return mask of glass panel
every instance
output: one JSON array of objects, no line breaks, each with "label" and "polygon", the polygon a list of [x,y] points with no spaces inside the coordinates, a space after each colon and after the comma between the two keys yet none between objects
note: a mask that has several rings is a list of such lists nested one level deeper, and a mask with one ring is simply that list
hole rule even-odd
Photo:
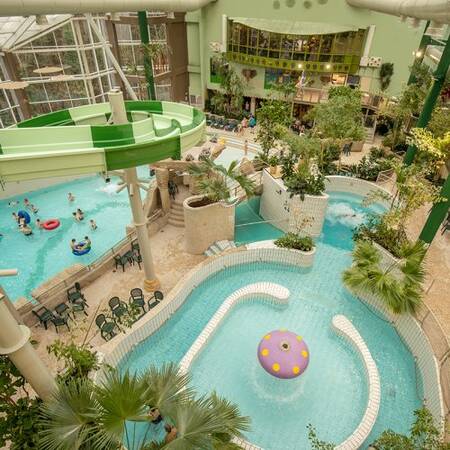
[{"label": "glass panel", "polygon": [[83,43],[87,44],[91,43],[88,26],[87,22],[84,20],[80,20],[78,21],[80,28],[81,34],[83,42]]},{"label": "glass panel", "polygon": [[55,45],[55,39],[52,32],[50,32],[32,41],[32,46],[35,47],[54,47]]},{"label": "glass panel", "polygon": [[103,92],[102,91],[100,82],[98,78],[94,78],[93,80],[92,78],[92,83],[94,91],[94,94],[95,96],[102,95]]},{"label": "glass panel", "polygon": [[240,45],[243,46],[247,46],[248,32],[248,31],[247,27],[242,27],[240,31]]},{"label": "glass panel", "polygon": [[[150,29],[149,32],[150,40],[154,40],[167,41],[166,23],[162,23],[160,24],[154,24],[150,25]],[[140,41],[140,37],[139,32],[136,39]]]},{"label": "glass panel", "polygon": [[127,45],[120,45],[119,47],[120,51],[120,55],[122,64],[122,66],[134,66],[135,64],[133,56],[133,51],[131,46]]},{"label": "glass panel", "polygon": [[91,50],[86,50],[85,52],[87,63],[88,63],[89,73],[93,73],[97,72],[97,69],[95,63],[95,56],[93,51]]},{"label": "glass panel", "polygon": [[[40,68],[45,67],[61,67],[61,65],[59,57],[57,53],[53,52],[49,53],[37,53],[36,56],[38,63]],[[34,76],[38,76],[35,73]]]},{"label": "glass panel", "polygon": [[105,70],[107,67],[105,62],[104,55],[102,49],[95,49],[95,53],[97,60],[98,66],[100,71]]},{"label": "glass panel", "polygon": [[75,43],[73,34],[72,29],[70,23],[69,23],[55,30],[54,33],[55,39],[58,46],[63,46],[74,45]]},{"label": "glass panel", "polygon": [[314,35],[308,37],[307,42],[303,44],[304,51],[310,53],[317,53],[319,52],[320,44],[320,36]]},{"label": "glass panel", "polygon": [[267,50],[269,46],[269,33],[265,31],[259,31],[259,50],[258,54],[261,56],[267,56]]},{"label": "glass panel", "polygon": [[239,43],[239,28],[240,28],[239,24],[233,24],[232,37],[232,41],[233,45],[238,45]]},{"label": "glass panel", "polygon": [[70,98],[70,94],[66,83],[64,82],[56,82],[54,83],[46,83],[45,86],[49,100],[60,100]]},{"label": "glass panel", "polygon": [[[140,34],[138,25],[130,25],[129,27],[131,35],[131,40],[140,41]],[[151,33],[150,29],[149,32],[150,33]]]},{"label": "glass panel", "polygon": [[347,32],[345,33],[341,33],[336,35],[333,48],[333,53],[338,54],[344,54],[350,47],[352,39],[351,33]]},{"label": "glass panel", "polygon": [[292,36],[283,36],[281,44],[281,58],[284,59],[292,59],[292,53],[294,46],[294,37]]},{"label": "glass panel", "polygon": [[130,30],[131,25],[121,24],[115,24],[115,26],[117,34],[118,41],[129,41],[132,39],[131,28]]},{"label": "glass panel", "polygon": [[250,33],[250,37],[249,44],[250,45],[254,47],[257,47],[258,41],[258,30],[254,29],[251,29]]},{"label": "glass panel", "polygon": [[30,102],[43,101],[47,101],[47,96],[46,96],[44,88],[42,84],[35,84],[31,85],[26,88],[26,92],[30,101]]},{"label": "glass panel", "polygon": [[73,99],[83,98],[87,97],[85,86],[83,81],[77,81],[72,81],[68,82],[69,92],[70,90],[70,97]]},{"label": "glass panel", "polygon": [[81,74],[81,69],[78,54],[76,51],[66,51],[61,54],[64,67],[64,72],[67,74]]},{"label": "glass panel", "polygon": [[38,115],[45,114],[51,112],[51,111],[50,107],[48,103],[41,103],[37,104],[30,104],[31,111],[33,116]]},{"label": "glass panel", "polygon": [[4,109],[9,108],[9,106],[6,99],[5,92],[4,90],[0,90],[0,109]]},{"label": "glass panel", "polygon": [[333,42],[333,35],[324,35],[323,37],[322,35],[321,47],[320,52],[323,54],[330,54]]},{"label": "glass panel", "polygon": [[2,122],[4,127],[6,127],[14,124],[15,122],[13,118],[12,114],[10,110],[6,110],[4,111],[0,111],[0,118]]}]

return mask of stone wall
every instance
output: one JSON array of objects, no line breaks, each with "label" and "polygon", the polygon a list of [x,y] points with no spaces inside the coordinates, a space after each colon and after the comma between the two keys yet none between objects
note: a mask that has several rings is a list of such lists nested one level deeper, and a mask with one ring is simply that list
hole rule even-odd
[{"label": "stone wall", "polygon": [[193,207],[191,205],[196,202],[201,201],[204,197],[200,195],[187,198],[183,203],[185,227],[185,247],[187,252],[193,254],[202,254],[212,244],[217,241],[224,240],[234,240],[235,212],[235,205],[222,202]]}]

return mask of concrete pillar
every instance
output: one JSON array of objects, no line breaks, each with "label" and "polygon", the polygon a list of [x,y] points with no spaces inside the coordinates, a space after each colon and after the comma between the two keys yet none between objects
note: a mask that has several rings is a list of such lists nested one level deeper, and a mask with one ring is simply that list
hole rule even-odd
[{"label": "concrete pillar", "polygon": [[160,194],[161,199],[162,209],[165,213],[169,212],[171,205],[170,197],[168,189],[169,173],[168,169],[162,168],[156,168],[155,172],[156,174],[156,179]]},{"label": "concrete pillar", "polygon": [[[143,263],[145,276],[144,287],[147,291],[153,291],[159,288],[160,285],[155,273],[146,220],[144,213],[141,197],[136,168],[132,167],[124,170],[128,194],[133,217],[133,223],[135,227]],[[123,124],[128,123],[126,113],[125,105],[123,99],[123,94],[119,89],[110,91],[108,95],[111,108],[112,118],[114,124]]]},{"label": "concrete pillar", "polygon": [[255,97],[251,97],[250,106],[250,110],[251,114],[255,115],[256,113],[256,99]]},{"label": "concrete pillar", "polygon": [[38,396],[44,400],[49,398],[56,388],[56,382],[46,366],[40,358],[35,350],[32,346],[29,341],[31,333],[29,328],[24,325],[19,325],[9,310],[5,302],[5,298],[1,295],[0,300],[0,354],[7,355],[36,392]]}]

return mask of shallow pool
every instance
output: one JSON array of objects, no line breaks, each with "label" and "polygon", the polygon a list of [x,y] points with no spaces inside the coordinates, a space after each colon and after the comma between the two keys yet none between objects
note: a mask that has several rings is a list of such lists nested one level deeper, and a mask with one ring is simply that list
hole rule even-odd
[{"label": "shallow pool", "polygon": [[[367,401],[367,388],[361,360],[349,344],[336,336],[330,326],[333,315],[344,314],[351,320],[366,341],[380,371],[382,398],[379,416],[367,444],[373,441],[384,429],[391,428],[398,432],[407,432],[413,417],[413,412],[421,403],[420,380],[416,379],[415,361],[392,326],[347,292],[341,283],[341,272],[351,264],[351,229],[360,222],[367,210],[360,206],[360,197],[333,192],[322,237],[318,242],[318,248],[313,267],[306,269],[276,263],[251,263],[228,268],[208,278],[191,293],[184,304],[163,327],[136,347],[120,364],[121,368],[141,372],[151,364],[160,364],[168,361],[179,362],[227,296],[242,286],[260,281],[271,281],[287,287],[291,292],[290,304],[284,308],[277,308],[257,301],[239,305],[232,311],[192,366],[193,384],[200,393],[215,390],[238,404],[242,413],[252,418],[252,431],[247,434],[247,439],[267,450],[293,450],[310,448],[307,437],[307,426],[310,422],[317,430],[320,438],[338,443],[347,437],[361,420]],[[310,349],[310,364],[304,375],[292,380],[275,380],[260,367],[256,354],[260,340],[269,330],[287,328],[303,336]]]},{"label": "shallow pool", "polygon": [[[89,264],[125,237],[125,226],[131,222],[131,213],[126,190],[115,194],[116,179],[112,179],[110,184],[106,184],[103,178],[99,176],[81,178],[70,182],[52,186],[0,201],[0,233],[4,235],[0,240],[0,268],[19,268],[19,276],[2,278],[1,283],[8,295],[13,301],[22,296],[30,297],[31,291],[57,273],[76,263]],[[33,233],[30,237],[20,233],[11,213],[23,208],[23,198],[28,198],[39,210],[37,214],[30,213]],[[88,254],[81,256],[73,255],[69,245],[72,238],[82,240],[87,234],[92,241],[92,249]],[[60,219],[61,224],[57,229],[50,231],[40,230],[34,225],[37,218],[43,221],[54,218]],[[85,219],[81,222],[75,222],[71,213],[80,207],[85,213]],[[144,166],[137,171],[142,178],[149,178],[148,170]],[[94,231],[90,231],[89,219],[94,219],[99,227]],[[67,192],[74,193],[76,200],[72,203],[68,203]],[[10,201],[19,201],[19,206],[7,206]]]},{"label": "shallow pool", "polygon": [[232,162],[236,160],[241,161],[245,157],[250,160],[251,160],[255,157],[255,153],[249,150],[246,156],[244,150],[235,147],[231,147],[227,146],[214,161],[217,164],[222,165],[227,168],[229,167]]}]

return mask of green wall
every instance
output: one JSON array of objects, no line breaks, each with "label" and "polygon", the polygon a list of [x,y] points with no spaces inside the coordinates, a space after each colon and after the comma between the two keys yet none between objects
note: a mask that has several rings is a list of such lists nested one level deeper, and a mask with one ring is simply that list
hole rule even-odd
[{"label": "green wall", "polygon": [[[218,86],[209,82],[209,61],[212,53],[209,42],[222,42],[222,14],[231,17],[243,17],[312,22],[326,22],[344,25],[351,25],[365,28],[374,24],[376,28],[369,56],[382,57],[382,62],[393,62],[395,72],[387,93],[398,96],[409,75],[408,67],[413,61],[412,52],[417,49],[425,24],[415,29],[404,23],[397,17],[348,6],[346,0],[329,0],[324,6],[314,1],[311,8],[305,9],[303,1],[297,0],[294,6],[290,8],[286,6],[284,1],[279,2],[281,6],[278,10],[274,9],[272,0],[218,0],[202,9],[201,14],[197,11],[186,15],[188,38],[188,46],[190,73],[190,94],[203,95],[206,88],[214,88]],[[247,88],[249,95],[264,96],[264,69],[259,67],[251,67],[257,70],[257,76],[251,80]],[[359,74],[370,79],[370,91],[376,94],[379,90],[378,69],[361,68]],[[197,72],[198,64],[201,64],[202,77]],[[244,66],[237,66],[240,72]]]}]

